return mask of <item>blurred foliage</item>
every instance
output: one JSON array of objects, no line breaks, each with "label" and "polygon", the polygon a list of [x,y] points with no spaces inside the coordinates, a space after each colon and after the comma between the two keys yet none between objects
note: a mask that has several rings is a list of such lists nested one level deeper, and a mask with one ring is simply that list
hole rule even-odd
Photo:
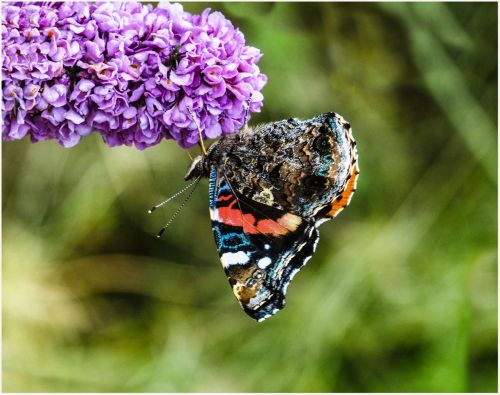
[{"label": "blurred foliage", "polygon": [[260,67],[269,76],[263,112],[252,119],[252,124],[296,116],[302,118],[334,110],[351,122],[359,146],[361,177],[350,207],[336,220],[323,226],[317,253],[289,287],[287,308],[260,325],[241,312],[221,268],[210,229],[206,180],[161,241],[153,236],[176,208],[175,203],[148,216],[145,209],[181,188],[190,159],[171,140],[141,153],[131,148],[107,148],[96,135],[67,150],[50,141],[34,145],[27,141],[3,143],[3,391],[144,391],[336,391],[457,391],[497,391],[497,3],[289,3],[188,3],[184,8],[195,13],[208,6],[225,13],[245,33],[247,42],[265,52]]}]

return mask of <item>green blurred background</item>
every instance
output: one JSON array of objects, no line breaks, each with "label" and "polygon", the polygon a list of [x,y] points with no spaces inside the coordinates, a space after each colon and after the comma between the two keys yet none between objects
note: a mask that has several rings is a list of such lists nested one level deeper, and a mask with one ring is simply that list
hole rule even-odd
[{"label": "green blurred background", "polygon": [[184,3],[186,11],[199,12],[208,6],[221,11],[243,31],[248,43],[264,51],[260,69],[269,76],[263,112],[254,116],[250,124],[294,117],[305,118],[327,111],[338,112],[351,122],[358,143],[361,173],[357,191],[349,207],[334,221],[323,225],[317,253],[289,288],[286,309],[260,325],[245,315],[236,302],[219,263],[210,227],[206,180],[200,186],[188,206],[159,241],[155,233],[179,205],[175,202],[149,216],[146,209],[181,188],[190,159],[170,140],[143,152],[127,147],[108,149],[96,135],[86,138],[75,148],[65,149],[54,143],[11,142],[3,144],[3,391],[137,391],[290,391],[332,392],[409,391],[497,391],[497,3],[355,3],[259,3]]}]

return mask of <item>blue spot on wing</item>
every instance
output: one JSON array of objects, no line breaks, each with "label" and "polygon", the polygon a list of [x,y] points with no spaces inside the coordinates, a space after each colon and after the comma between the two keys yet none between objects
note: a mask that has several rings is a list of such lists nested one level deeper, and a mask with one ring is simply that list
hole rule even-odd
[{"label": "blue spot on wing", "polygon": [[212,226],[216,242],[217,248],[219,251],[224,250],[238,251],[245,247],[250,246],[250,242],[243,232],[234,231],[228,232],[224,225],[216,222],[214,222]]}]

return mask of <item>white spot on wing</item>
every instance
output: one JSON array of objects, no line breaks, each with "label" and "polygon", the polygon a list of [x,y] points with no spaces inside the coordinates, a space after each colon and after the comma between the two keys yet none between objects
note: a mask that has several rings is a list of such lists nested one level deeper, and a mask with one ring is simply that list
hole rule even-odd
[{"label": "white spot on wing", "polygon": [[210,217],[212,221],[218,221],[219,223],[218,212],[218,211],[214,209],[210,208],[209,211],[210,213]]},{"label": "white spot on wing", "polygon": [[248,263],[249,259],[248,255],[244,252],[243,251],[239,251],[236,253],[226,252],[221,256],[221,260],[224,267],[227,267],[232,265],[243,264]]},{"label": "white spot on wing", "polygon": [[272,263],[272,261],[269,257],[265,257],[258,260],[257,264],[259,268],[264,269]]}]

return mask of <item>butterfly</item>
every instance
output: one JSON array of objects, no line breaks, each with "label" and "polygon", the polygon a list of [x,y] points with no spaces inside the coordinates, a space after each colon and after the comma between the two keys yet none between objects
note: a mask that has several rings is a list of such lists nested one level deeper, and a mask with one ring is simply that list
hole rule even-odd
[{"label": "butterfly", "polygon": [[294,276],[312,257],[319,239],[318,225],[334,217],[348,205],[355,190],[359,171],[357,150],[350,124],[339,115],[332,112],[301,121],[294,118],[266,124],[252,128],[247,126],[235,134],[225,136],[209,147],[205,153],[193,159],[184,180],[209,178],[209,210],[216,246],[226,275],[237,299],[246,313],[258,321],[262,321],[284,308],[287,288]]}]

